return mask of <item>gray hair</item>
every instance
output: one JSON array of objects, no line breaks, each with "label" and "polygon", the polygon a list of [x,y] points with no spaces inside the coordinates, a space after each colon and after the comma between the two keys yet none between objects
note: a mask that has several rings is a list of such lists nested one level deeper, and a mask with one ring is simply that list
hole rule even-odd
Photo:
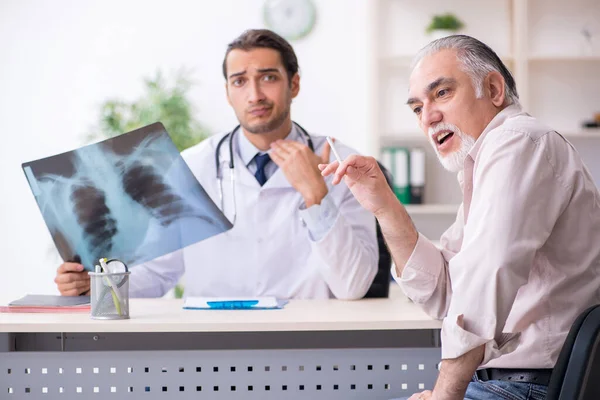
[{"label": "gray hair", "polygon": [[493,50],[488,46],[482,42],[472,37],[464,35],[453,35],[433,41],[419,51],[412,63],[412,69],[425,57],[445,49],[452,49],[456,50],[458,59],[462,66],[463,71],[470,76],[474,86],[477,98],[483,97],[483,82],[485,78],[489,73],[494,71],[498,72],[503,76],[505,83],[506,103],[519,105],[519,98],[513,76]]}]

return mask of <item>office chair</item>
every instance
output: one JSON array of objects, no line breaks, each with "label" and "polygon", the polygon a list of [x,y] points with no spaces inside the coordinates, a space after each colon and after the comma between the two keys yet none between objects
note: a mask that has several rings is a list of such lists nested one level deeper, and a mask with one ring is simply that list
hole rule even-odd
[{"label": "office chair", "polygon": [[547,400],[600,400],[600,305],[595,305],[582,312],[574,322],[569,332],[551,376],[547,394]]},{"label": "office chair", "polygon": [[[390,271],[392,263],[392,257],[386,244],[380,227],[378,222],[376,222],[376,229],[379,252],[378,269],[377,273],[369,289],[364,297],[367,298],[383,298],[389,296],[389,286],[391,278]],[[384,174],[387,182],[393,190],[393,180],[392,175],[382,164],[378,162],[380,168]]]}]

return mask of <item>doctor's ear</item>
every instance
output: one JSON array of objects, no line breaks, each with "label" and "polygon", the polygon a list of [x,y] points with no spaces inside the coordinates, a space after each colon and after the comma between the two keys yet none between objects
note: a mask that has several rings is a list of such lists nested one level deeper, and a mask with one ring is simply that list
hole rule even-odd
[{"label": "doctor's ear", "polygon": [[296,73],[292,78],[290,84],[290,86],[292,98],[294,98],[298,95],[300,88],[300,77],[298,73]]},{"label": "doctor's ear", "polygon": [[232,106],[232,104],[230,98],[228,89],[228,85],[226,81],[225,83],[225,90],[227,101],[230,106]]}]

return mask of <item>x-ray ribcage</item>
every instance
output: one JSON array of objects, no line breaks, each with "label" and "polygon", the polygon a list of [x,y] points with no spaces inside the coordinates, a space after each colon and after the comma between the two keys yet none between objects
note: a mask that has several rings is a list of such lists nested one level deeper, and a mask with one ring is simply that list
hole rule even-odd
[{"label": "x-ray ribcage", "polygon": [[71,196],[73,207],[78,223],[83,229],[87,244],[91,252],[95,254],[110,254],[112,247],[112,240],[117,232],[116,220],[110,216],[110,211],[106,204],[106,197],[104,192],[100,189],[96,187],[88,180],[84,180],[81,184],[73,185]]},{"label": "x-ray ribcage", "polygon": [[157,123],[108,140],[55,156],[23,164],[24,171],[61,257],[65,260],[80,260],[87,269],[91,269],[100,257],[118,257],[132,266],[169,253],[229,229],[231,225],[197,181],[183,160],[161,124]]},{"label": "x-ray ribcage", "polygon": [[192,216],[193,210],[181,197],[174,193],[172,188],[166,184],[162,178],[152,166],[144,165],[136,161],[125,171],[123,179],[123,187],[126,193],[130,195],[132,199],[145,206],[154,217],[165,227],[181,216],[185,215]]}]

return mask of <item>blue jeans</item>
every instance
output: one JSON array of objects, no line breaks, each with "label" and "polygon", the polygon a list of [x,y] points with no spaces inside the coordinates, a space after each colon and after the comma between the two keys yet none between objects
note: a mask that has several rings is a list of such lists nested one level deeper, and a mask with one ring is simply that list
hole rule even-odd
[{"label": "blue jeans", "polygon": [[[482,381],[474,377],[468,387],[465,396],[465,400],[545,400],[547,391],[547,386],[534,384],[494,380],[486,381]],[[409,398],[407,397],[397,400],[404,400]]]},{"label": "blue jeans", "polygon": [[465,400],[545,400],[547,391],[547,386],[535,384],[495,380],[483,381],[474,376],[467,389],[465,396]]}]

